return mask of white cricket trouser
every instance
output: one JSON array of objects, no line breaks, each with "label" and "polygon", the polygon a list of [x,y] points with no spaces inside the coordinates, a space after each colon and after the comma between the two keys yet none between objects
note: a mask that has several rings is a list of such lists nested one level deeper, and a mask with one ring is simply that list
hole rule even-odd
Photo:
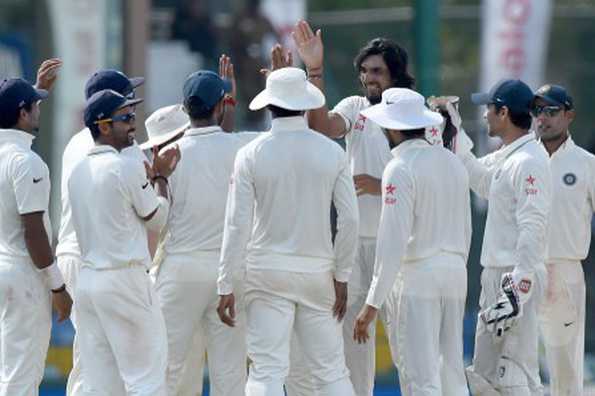
[{"label": "white cricket trouser", "polygon": [[155,291],[144,266],[137,264],[131,264],[126,267],[108,270],[96,270],[83,266],[80,270],[77,288],[75,293],[80,347],[81,373],[84,395],[127,396],[166,396],[167,341],[165,324]]},{"label": "white cricket trouser", "polygon": [[[193,358],[198,351],[193,350],[194,338],[197,334],[204,337],[208,359],[211,396],[244,396],[246,378],[245,313],[241,302],[242,298],[241,290],[236,290],[236,326],[231,328],[221,322],[216,311],[219,300],[216,287],[218,273],[219,251],[211,252],[196,252],[190,255],[166,255],[156,277],[156,288],[167,328],[168,347],[169,353],[167,375],[168,391],[170,396],[181,396],[180,385],[191,352]],[[201,354],[204,356],[204,348]]]},{"label": "white cricket trouser", "polygon": [[291,335],[290,354],[290,366],[288,375],[285,382],[285,389],[288,396],[317,396],[316,388],[312,380],[311,373],[301,347],[294,330]]},{"label": "white cricket trouser", "polygon": [[460,255],[444,254],[413,262],[403,263],[396,285],[397,305],[394,315],[393,338],[396,342],[394,355],[396,355],[401,391],[404,396],[464,396],[468,394],[463,357],[463,322],[467,289],[467,274],[465,260]]},{"label": "white cricket trouser", "polygon": [[245,299],[247,319],[247,335],[248,355],[252,361],[246,388],[246,396],[284,396],[283,385],[288,374],[291,336],[293,331],[300,345],[318,395],[323,396],[354,396],[344,355],[341,325],[333,316],[332,309],[335,297],[332,273],[297,273],[285,271],[262,270],[248,269],[246,278]]},{"label": "white cricket trouser", "polygon": [[539,311],[540,328],[545,349],[550,378],[550,392],[552,396],[583,395],[583,378],[586,292],[583,268],[580,261],[568,261],[566,262],[548,263],[546,267],[549,273],[546,293]]},{"label": "white cricket trouser", "polygon": [[[522,306],[522,315],[510,330],[506,331],[502,337],[496,337],[493,332],[488,332],[482,320],[478,317],[475,338],[475,347],[473,365],[466,369],[473,375],[479,376],[503,396],[537,396],[543,394],[543,389],[539,375],[538,354],[538,324],[537,309],[541,303],[543,292],[543,285],[547,283],[545,272],[538,271],[532,286],[533,290],[530,299]],[[483,268],[481,276],[480,312],[492,305],[496,302],[501,293],[501,278],[504,273],[513,272],[513,267]],[[473,387],[471,387],[472,394],[482,396],[474,392]]]},{"label": "white cricket trouser", "polygon": [[18,260],[10,263],[0,261],[0,396],[37,396],[39,386],[42,380],[49,343],[51,327],[51,296],[47,286],[33,264],[28,260]]},{"label": "white cricket trouser", "polygon": [[68,293],[73,297],[73,304],[70,317],[70,320],[75,330],[72,349],[73,365],[68,377],[66,388],[66,396],[80,396],[83,394],[82,385],[80,374],[80,347],[77,332],[78,329],[74,293],[76,289],[81,262],[81,258],[77,255],[66,254],[57,257],[57,264],[61,272],[65,282]]},{"label": "white cricket trouser", "polygon": [[203,384],[203,378],[205,359],[206,342],[205,337],[201,334],[195,334],[192,344],[188,353],[188,356],[184,366],[183,373],[179,382],[178,396],[202,396]]},{"label": "white cricket trouser", "polygon": [[[373,275],[375,261],[376,239],[359,237],[358,251],[348,286],[348,307],[343,323],[343,334],[346,363],[349,370],[356,396],[372,396],[373,392],[375,373],[375,354],[376,322],[371,323],[368,330],[370,337],[367,343],[359,344],[352,337],[357,316],[365,304],[369,288]],[[394,347],[396,341],[392,335],[390,318],[394,316],[395,296],[393,290],[379,311],[379,318],[385,327],[393,360],[395,362]]]}]

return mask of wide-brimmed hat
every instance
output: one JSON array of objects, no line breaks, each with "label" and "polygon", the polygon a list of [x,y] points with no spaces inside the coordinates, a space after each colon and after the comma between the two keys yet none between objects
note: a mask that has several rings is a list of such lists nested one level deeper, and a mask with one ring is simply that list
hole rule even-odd
[{"label": "wide-brimmed hat", "polygon": [[160,146],[184,131],[190,126],[188,115],[184,111],[182,105],[178,104],[160,108],[150,115],[145,122],[145,125],[148,137],[147,141],[138,146],[143,150],[149,149],[155,146]]},{"label": "wide-brimmed hat", "polygon": [[382,94],[382,99],[380,103],[361,111],[362,115],[370,119],[383,128],[402,131],[429,127],[439,125],[443,122],[443,117],[439,114],[428,109],[425,105],[424,97],[420,94],[412,90],[404,88],[392,88],[385,90]]},{"label": "wide-brimmed hat", "polygon": [[287,67],[271,72],[266,81],[266,88],[255,97],[251,102],[249,106],[250,110],[259,110],[269,105],[273,105],[288,110],[293,110],[297,111],[315,109],[322,107],[325,103],[325,98],[323,93],[315,86],[307,81],[306,74],[302,69],[291,67]]}]

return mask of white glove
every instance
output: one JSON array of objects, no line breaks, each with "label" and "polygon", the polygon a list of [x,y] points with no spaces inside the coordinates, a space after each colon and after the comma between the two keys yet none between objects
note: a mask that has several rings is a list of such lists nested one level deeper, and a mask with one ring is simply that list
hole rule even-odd
[{"label": "white glove", "polygon": [[518,289],[513,280],[512,273],[505,273],[502,277],[501,286],[502,290],[497,302],[480,313],[480,317],[486,326],[487,331],[494,333],[498,337],[503,336],[505,331],[513,327],[517,319],[522,316],[522,307],[518,293]]}]

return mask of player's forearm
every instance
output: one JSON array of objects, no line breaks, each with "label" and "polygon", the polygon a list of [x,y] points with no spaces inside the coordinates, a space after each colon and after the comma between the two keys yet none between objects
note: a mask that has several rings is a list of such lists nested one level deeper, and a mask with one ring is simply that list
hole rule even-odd
[{"label": "player's forearm", "polygon": [[26,227],[25,229],[24,236],[26,247],[35,266],[39,269],[43,269],[51,265],[54,260],[54,258],[47,234],[44,227]]},{"label": "player's forearm", "polygon": [[221,129],[226,132],[233,132],[235,127],[235,106],[230,104],[224,104],[224,112],[221,124],[220,125]]}]

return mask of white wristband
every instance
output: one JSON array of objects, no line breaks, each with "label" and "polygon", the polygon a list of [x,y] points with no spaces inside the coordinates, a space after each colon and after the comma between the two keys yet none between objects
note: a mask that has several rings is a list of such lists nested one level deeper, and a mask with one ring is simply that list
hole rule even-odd
[{"label": "white wristband", "polygon": [[49,286],[50,290],[54,290],[58,289],[64,285],[65,283],[61,273],[55,261],[50,265],[40,270],[41,271],[46,280],[48,286]]}]

